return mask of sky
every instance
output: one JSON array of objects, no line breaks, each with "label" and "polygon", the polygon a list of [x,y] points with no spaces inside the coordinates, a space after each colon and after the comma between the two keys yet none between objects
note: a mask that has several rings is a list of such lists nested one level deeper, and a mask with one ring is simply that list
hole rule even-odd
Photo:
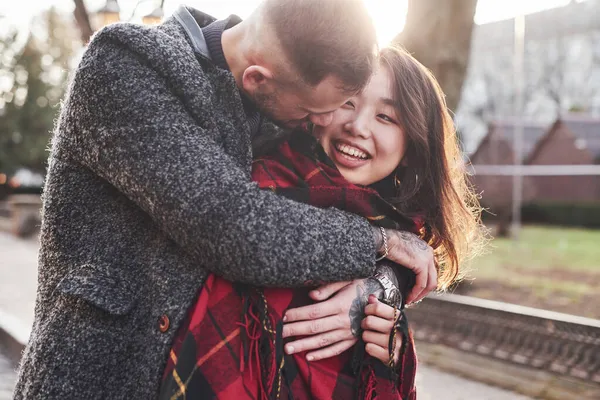
[{"label": "sky", "polygon": [[[475,22],[479,24],[510,18],[520,14],[525,14],[568,4],[570,0],[479,0],[475,18]],[[376,26],[380,44],[385,45],[403,29],[407,4],[407,0],[364,0]],[[23,29],[27,29],[32,16],[53,5],[66,12],[73,11],[73,0],[0,0],[0,24],[7,22]],[[169,16],[181,3],[197,8],[218,18],[226,17],[231,14],[236,14],[243,18],[247,16],[260,0],[165,0],[165,13]],[[128,19],[139,0],[118,0],[122,10],[122,17]],[[143,0],[138,9],[138,15],[143,15],[152,11],[158,1],[150,0]],[[104,4],[106,0],[85,0],[89,11],[97,10]]]}]

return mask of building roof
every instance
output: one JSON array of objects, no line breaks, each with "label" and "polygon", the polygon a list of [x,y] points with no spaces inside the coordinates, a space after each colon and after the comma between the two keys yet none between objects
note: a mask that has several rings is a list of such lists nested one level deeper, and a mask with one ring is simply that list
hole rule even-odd
[{"label": "building roof", "polygon": [[492,122],[489,126],[488,133],[479,145],[471,157],[473,158],[480,148],[489,142],[493,142],[495,140],[502,140],[508,142],[512,146],[514,134],[518,122],[523,124],[523,160],[527,159],[530,154],[534,149],[537,143],[546,133],[549,127],[547,124],[528,120],[521,120],[517,118],[508,118]]},{"label": "building roof", "polygon": [[588,149],[596,161],[600,161],[600,118],[592,117],[588,115],[567,114],[559,119],[569,130],[576,138],[576,147],[583,149]]}]

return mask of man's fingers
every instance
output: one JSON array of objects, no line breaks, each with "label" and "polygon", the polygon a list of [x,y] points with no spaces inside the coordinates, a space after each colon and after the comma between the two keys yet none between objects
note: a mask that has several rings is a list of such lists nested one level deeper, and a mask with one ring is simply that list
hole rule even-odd
[{"label": "man's fingers", "polygon": [[428,278],[428,270],[420,271],[414,270],[416,275],[416,279],[415,284],[409,295],[407,299],[407,303],[411,303],[416,302],[419,297],[423,291],[427,288]]},{"label": "man's fingers", "polygon": [[332,283],[322,286],[310,291],[309,295],[312,299],[316,301],[320,301],[328,299],[332,295],[353,282],[343,281],[341,282],[336,282]]},{"label": "man's fingers", "polygon": [[284,349],[287,354],[292,354],[300,352],[321,349],[337,343],[341,341],[345,341],[353,338],[352,333],[347,329],[339,329],[337,330],[328,332],[294,341],[285,345]]},{"label": "man's fingers", "polygon": [[428,279],[427,285],[425,289],[419,295],[415,300],[415,302],[421,301],[424,297],[426,297],[429,293],[437,288],[437,273],[434,262],[431,262],[429,266]]},{"label": "man's fingers", "polygon": [[361,323],[361,327],[365,330],[370,330],[382,333],[389,334],[394,326],[394,322],[390,320],[371,315],[369,315],[363,319]]},{"label": "man's fingers", "polygon": [[289,337],[311,335],[330,331],[342,328],[348,328],[350,323],[349,318],[348,317],[342,318],[338,315],[331,316],[314,320],[310,320],[284,324],[282,334],[284,338]]},{"label": "man's fingers", "polygon": [[436,289],[438,285],[438,281],[437,270],[435,261],[431,261],[429,271],[428,278],[428,291],[432,291]]},{"label": "man's fingers", "polygon": [[339,313],[341,311],[338,303],[331,300],[326,301],[302,307],[286,310],[283,320],[285,323],[297,321],[311,320],[321,318]]},{"label": "man's fingers", "polygon": [[338,356],[345,351],[349,349],[357,343],[357,339],[353,338],[352,339],[344,340],[339,342],[335,344],[319,350],[312,352],[308,353],[306,357],[308,361],[315,361]]},{"label": "man's fingers", "polygon": [[388,334],[376,332],[368,330],[364,330],[362,337],[365,343],[372,343],[382,347],[387,347],[389,343],[389,332]]}]

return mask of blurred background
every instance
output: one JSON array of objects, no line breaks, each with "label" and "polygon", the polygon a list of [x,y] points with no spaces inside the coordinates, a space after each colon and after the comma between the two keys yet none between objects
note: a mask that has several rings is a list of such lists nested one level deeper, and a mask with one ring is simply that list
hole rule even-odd
[{"label": "blurred background", "polygon": [[[578,387],[596,388],[600,381],[599,363],[600,275],[600,17],[600,0],[365,0],[376,26],[380,44],[401,43],[435,74],[444,89],[458,129],[467,169],[486,209],[484,220],[494,238],[488,252],[465,266],[469,276],[449,294],[415,309],[417,338],[425,344],[443,343],[444,332],[454,329],[455,339],[446,339],[446,347],[479,354],[495,362],[503,358],[496,350],[509,351],[514,363],[577,380]],[[173,0],[1,0],[0,5],[0,351],[5,336],[25,343],[33,317],[35,295],[37,238],[40,201],[51,134],[70,75],[94,32],[106,25],[120,21],[148,24],[158,24],[181,4]],[[519,362],[517,356],[533,351],[527,345],[526,326],[553,327],[548,337],[559,349],[534,366],[531,360]],[[245,18],[260,1],[256,0],[190,0],[185,3],[220,19],[234,13]],[[446,313],[472,312],[473,318],[441,325],[427,309],[452,308]],[[552,398],[508,383],[472,373],[469,377],[543,398]],[[492,336],[493,329],[508,325],[524,315],[536,319],[515,327],[514,335]],[[518,398],[516,394],[501,394],[474,386],[473,393],[455,398]],[[424,395],[440,399],[430,389],[445,379],[431,372],[420,377],[425,386]],[[579,329],[592,339],[567,344],[561,323],[570,332]],[[0,357],[0,400],[13,384],[10,371],[3,376]],[[477,322],[501,310],[497,321],[479,330]],[[566,368],[552,367],[564,352]],[[481,350],[482,343],[493,341],[492,350]],[[465,391],[469,384],[448,378]],[[422,352],[432,366],[436,360]],[[452,366],[438,364],[451,372]],[[502,346],[513,345],[510,351]]]}]

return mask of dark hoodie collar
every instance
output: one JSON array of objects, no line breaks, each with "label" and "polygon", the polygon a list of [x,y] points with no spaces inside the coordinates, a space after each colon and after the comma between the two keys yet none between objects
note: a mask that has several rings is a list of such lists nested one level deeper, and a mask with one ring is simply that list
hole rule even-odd
[{"label": "dark hoodie collar", "polygon": [[212,16],[190,7],[181,6],[173,15],[184,29],[196,53],[208,59],[212,60],[215,65],[221,68],[229,70],[222,47],[221,38],[224,30],[228,29],[236,25],[242,21],[240,17],[233,15],[223,20],[217,20]]}]

